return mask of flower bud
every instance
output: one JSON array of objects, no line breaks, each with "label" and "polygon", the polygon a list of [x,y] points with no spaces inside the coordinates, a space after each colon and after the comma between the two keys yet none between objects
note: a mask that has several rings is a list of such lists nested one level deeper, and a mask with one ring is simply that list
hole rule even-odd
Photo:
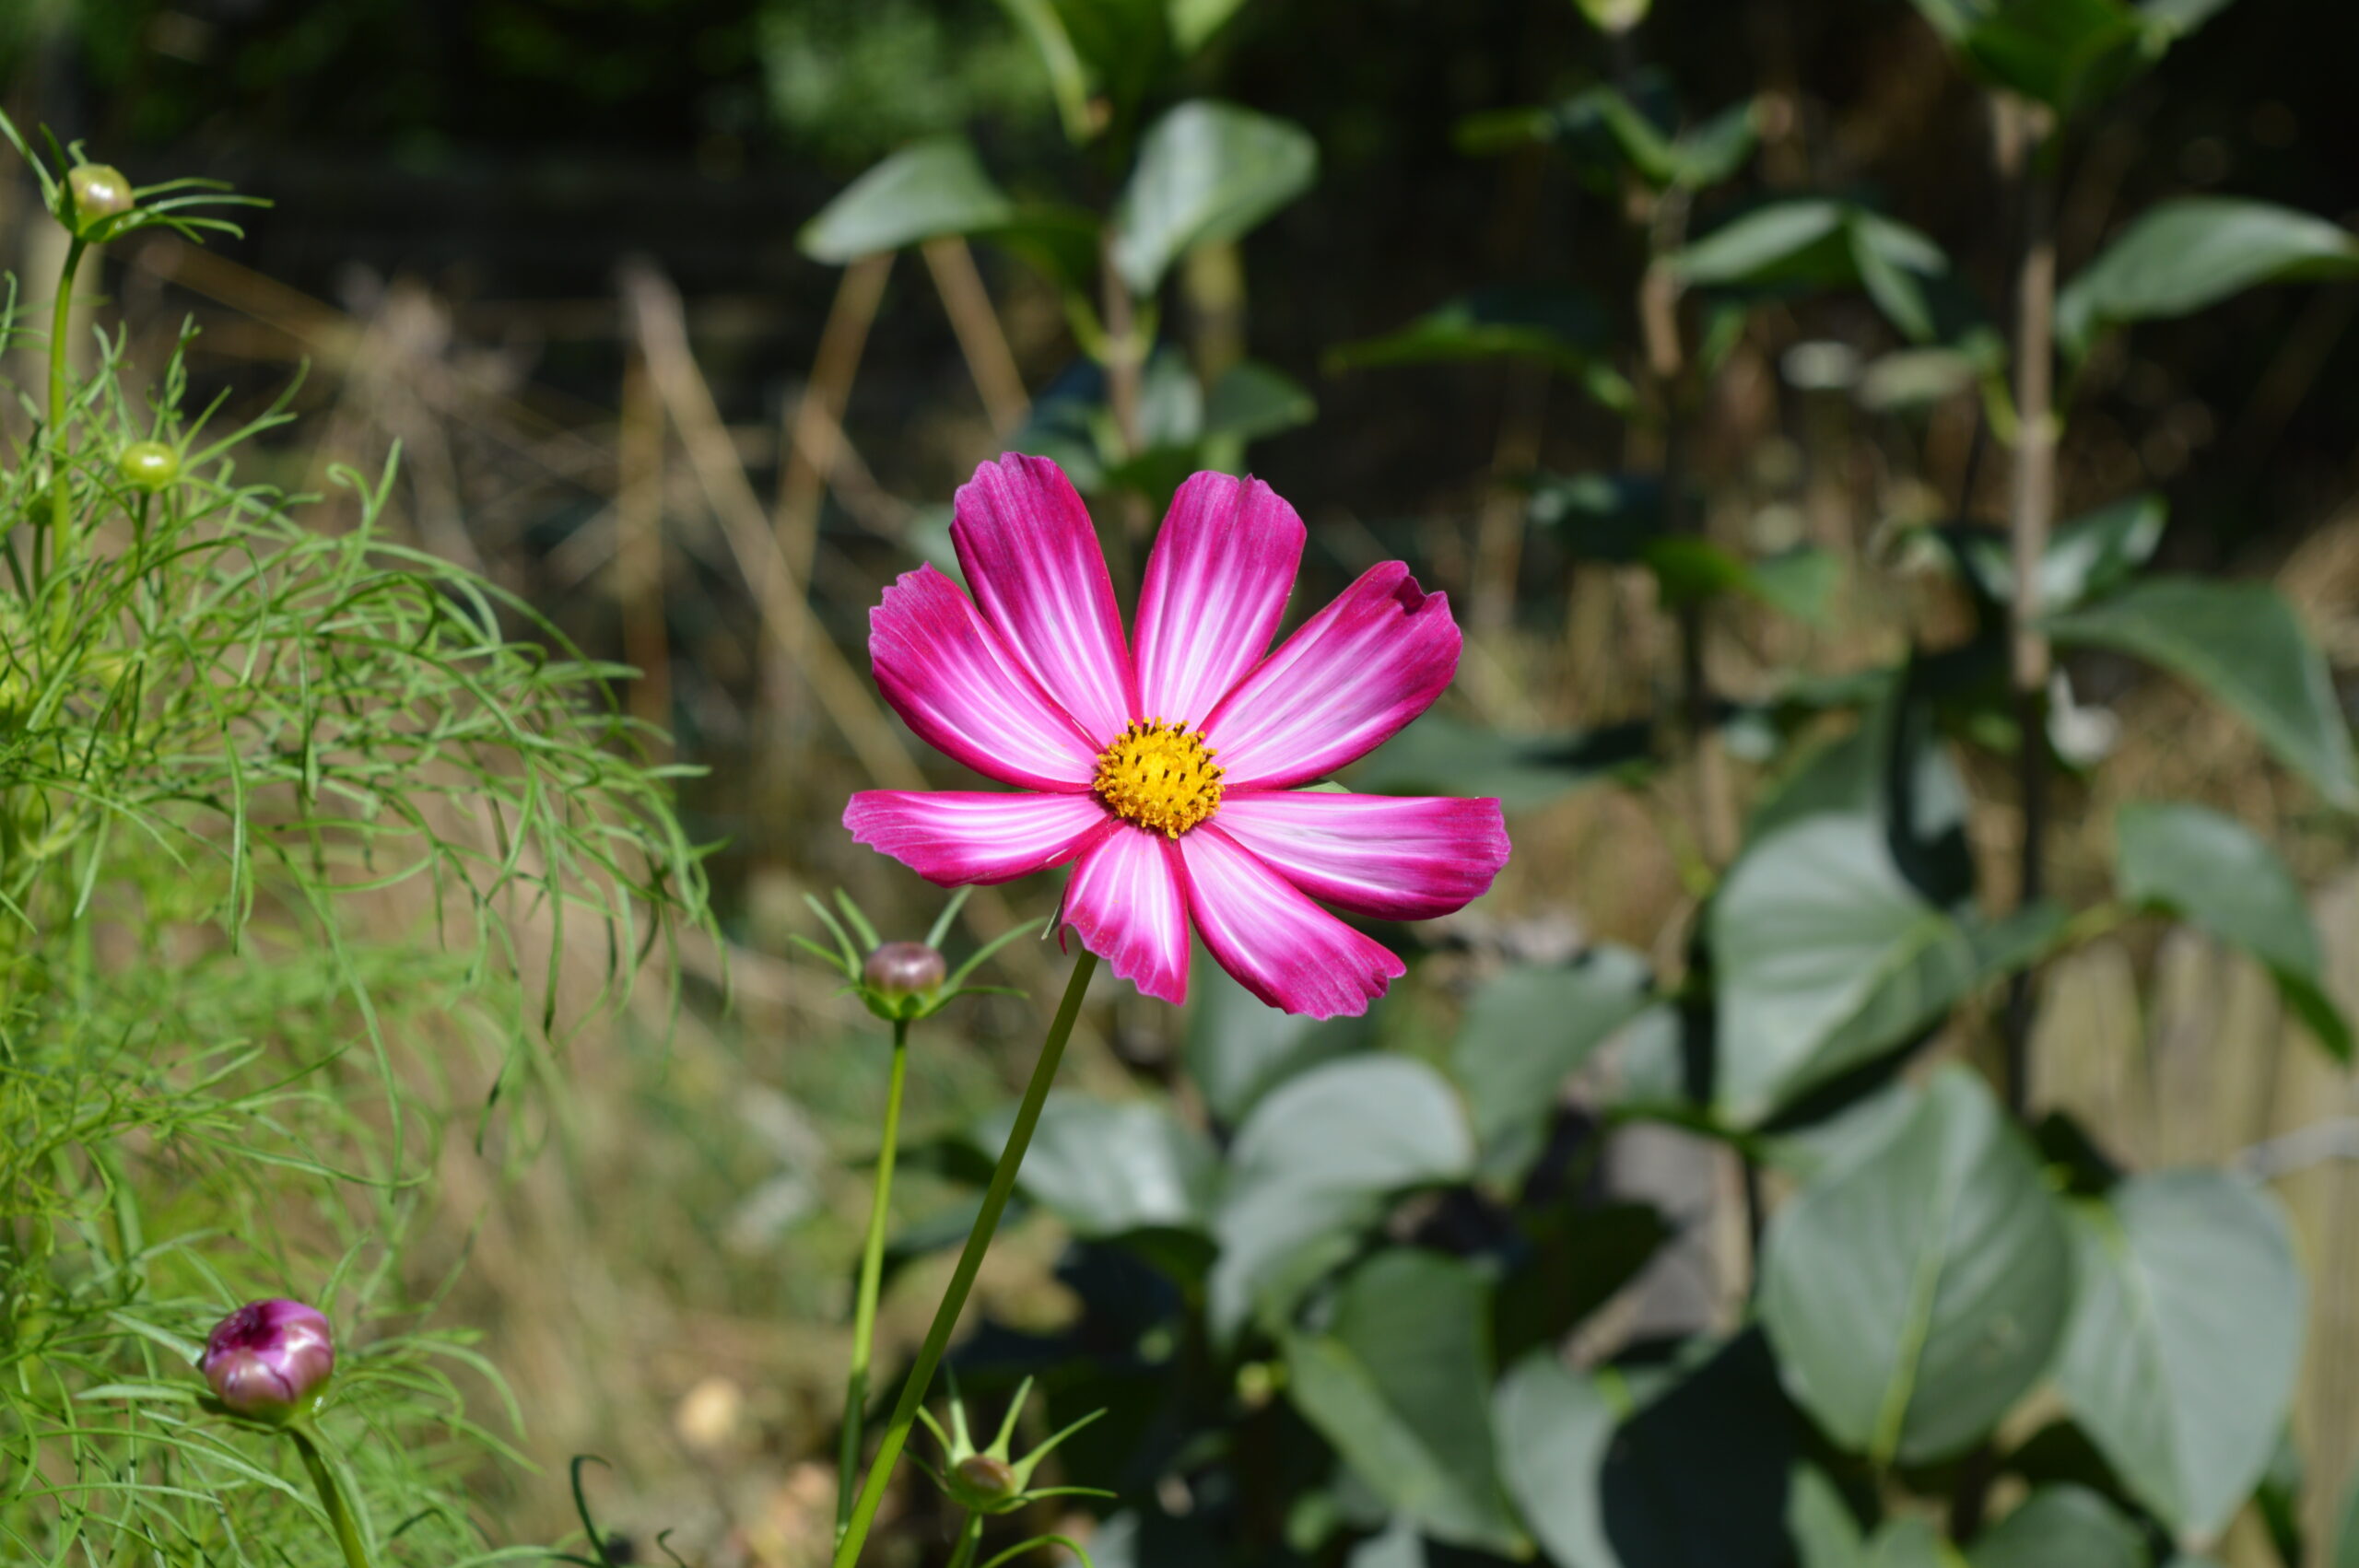
[{"label": "flower bud", "polygon": [[117,169],[102,164],[77,165],[68,172],[68,184],[74,202],[73,225],[77,233],[86,233],[100,221],[129,211],[135,205],[130,182]]},{"label": "flower bud", "polygon": [[863,981],[868,989],[894,1000],[924,994],[943,985],[947,974],[944,957],[937,950],[921,942],[897,942],[882,945],[870,954],[863,965]]},{"label": "flower bud", "polygon": [[217,1398],[232,1412],[255,1420],[280,1423],[303,1411],[329,1381],[334,1360],[330,1324],[319,1311],[293,1300],[269,1299],[247,1304],[223,1319],[209,1335],[199,1366]]},{"label": "flower bud", "polygon": [[980,1499],[994,1500],[1010,1496],[1017,1491],[1018,1483],[1015,1469],[1009,1463],[988,1453],[974,1453],[958,1461],[954,1468],[957,1479],[972,1494]]},{"label": "flower bud", "polygon": [[180,472],[180,453],[170,445],[162,441],[144,440],[126,446],[117,458],[118,472],[126,482],[151,494],[161,491],[176,481]]}]

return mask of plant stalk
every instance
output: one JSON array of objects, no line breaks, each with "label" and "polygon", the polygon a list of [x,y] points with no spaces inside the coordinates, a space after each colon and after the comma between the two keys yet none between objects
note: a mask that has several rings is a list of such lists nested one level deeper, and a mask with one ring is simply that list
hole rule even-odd
[{"label": "plant stalk", "polygon": [[1085,950],[1077,960],[1064,995],[1048,1032],[1009,1135],[986,1189],[980,1208],[949,1283],[890,1418],[834,1557],[832,1568],[851,1568],[857,1563],[887,1485],[1007,1203],[1097,960]]},{"label": "plant stalk", "polygon": [[331,1469],[311,1434],[299,1425],[289,1425],[286,1430],[294,1443],[333,1526],[347,1568],[372,1568],[357,1522]]},{"label": "plant stalk", "polygon": [[[2011,474],[2010,526],[2013,582],[2010,660],[2012,698],[2019,731],[2017,778],[2022,814],[2018,907],[2027,907],[2042,897],[2048,816],[2047,691],[2051,665],[2049,643],[2042,628],[2041,574],[2055,509],[2056,428],[2053,383],[2056,275],[2055,194],[2041,156],[2043,138],[2035,125],[2018,127],[2024,197],[2023,238],[2017,284],[2014,396],[2017,430]],[[2006,1092],[2010,1106],[2020,1117],[2029,1107],[2033,999],[2031,972],[2026,968],[2011,981],[2006,1015]],[[2001,111],[2029,117],[2035,111],[2021,102],[2007,102]]]},{"label": "plant stalk", "polygon": [[977,1551],[983,1525],[983,1515],[979,1513],[969,1513],[960,1531],[954,1552],[946,1568],[970,1568]]},{"label": "plant stalk", "polygon": [[[70,523],[67,468],[70,448],[67,422],[70,316],[77,271],[88,246],[78,235],[70,241],[57,287],[48,347],[48,405],[50,460],[50,541],[47,554],[53,559],[61,559]],[[41,551],[35,549],[36,581],[41,571]]]},{"label": "plant stalk", "polygon": [[907,1070],[909,1021],[895,1020],[890,1078],[874,1196],[857,1288],[853,1343],[840,1440],[837,1529],[840,1533],[850,1521],[861,1448],[862,1428],[867,1398],[886,1225]]}]

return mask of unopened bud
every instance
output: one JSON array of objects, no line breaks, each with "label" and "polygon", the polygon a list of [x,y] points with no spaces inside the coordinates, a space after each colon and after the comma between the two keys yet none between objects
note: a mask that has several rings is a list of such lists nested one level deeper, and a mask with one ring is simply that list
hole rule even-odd
[{"label": "unopened bud", "polygon": [[863,980],[869,989],[893,1000],[926,994],[944,984],[947,971],[943,955],[932,947],[921,942],[898,942],[884,944],[870,954],[863,966]]},{"label": "unopened bud", "polygon": [[247,1304],[222,1320],[209,1335],[199,1366],[217,1398],[232,1412],[255,1420],[279,1423],[302,1411],[329,1380],[334,1363],[331,1326],[319,1311],[293,1300],[269,1299]]},{"label": "unopened bud", "polygon": [[134,443],[123,450],[117,460],[118,472],[127,483],[151,493],[159,492],[172,484],[180,474],[180,456],[172,446],[162,441],[146,440]]},{"label": "unopened bud", "polygon": [[1015,1472],[1010,1463],[985,1453],[977,1453],[958,1461],[955,1467],[958,1480],[978,1495],[989,1499],[1003,1498],[1014,1493],[1018,1486]]},{"label": "unopened bud", "polygon": [[77,232],[85,233],[100,220],[130,211],[135,204],[130,182],[117,169],[102,164],[86,164],[74,167],[67,175],[74,204],[74,225]]}]

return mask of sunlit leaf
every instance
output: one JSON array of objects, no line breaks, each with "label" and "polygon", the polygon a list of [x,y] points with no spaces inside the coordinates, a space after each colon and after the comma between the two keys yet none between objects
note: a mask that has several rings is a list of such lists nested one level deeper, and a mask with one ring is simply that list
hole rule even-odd
[{"label": "sunlit leaf", "polygon": [[1318,149],[1309,135],[1292,123],[1228,104],[1195,99],[1168,111],[1143,137],[1135,168],[1116,208],[1112,263],[1124,283],[1139,297],[1153,295],[1169,267],[1187,252],[1205,242],[1238,239],[1307,190],[1317,177]]},{"label": "sunlit leaf", "polygon": [[2048,1486],[2033,1493],[1999,1523],[1976,1539],[1966,1554],[1969,1568],[2148,1568],[2152,1558],[2139,1531],[2115,1506],[2093,1491],[2076,1486]]},{"label": "sunlit leaf", "polygon": [[2106,326],[2191,314],[2254,287],[2266,284],[2359,275],[2359,240],[2338,225],[2306,213],[2267,203],[2226,197],[2191,197],[2160,203],[2141,215],[2059,293],[2056,317],[2061,340],[2076,353],[2083,353]]},{"label": "sunlit leaf", "polygon": [[886,158],[847,187],[802,229],[798,241],[806,254],[824,263],[843,263],[869,254],[895,251],[938,236],[973,234],[1009,223],[1016,216],[1014,205],[983,170],[971,146],[961,137],[948,136],[921,141]]}]

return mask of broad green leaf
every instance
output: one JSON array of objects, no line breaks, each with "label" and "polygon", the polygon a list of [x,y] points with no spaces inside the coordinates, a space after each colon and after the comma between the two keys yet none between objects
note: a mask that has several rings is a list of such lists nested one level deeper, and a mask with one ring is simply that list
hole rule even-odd
[{"label": "broad green leaf", "polygon": [[1611,780],[1634,778],[1650,770],[1657,762],[1653,728],[1643,720],[1558,734],[1512,734],[1479,729],[1448,715],[1428,712],[1353,768],[1348,777],[1352,788],[1372,793],[1485,796],[1497,798],[1508,813],[1543,805],[1577,789]]},{"label": "broad green leaf", "polygon": [[2325,991],[2321,946],[2301,890],[2291,872],[2266,842],[2233,818],[2191,803],[2125,804],[2116,817],[2117,883],[2125,902],[2170,911],[2248,954],[2269,968],[2290,1007],[2334,1056],[2348,1060],[2353,1049],[2350,1026]]},{"label": "broad green leaf", "polygon": [[1329,1060],[1361,1049],[1370,1035],[1367,1017],[1316,1021],[1271,1008],[1239,986],[1217,965],[1199,960],[1191,968],[1194,979],[1184,1055],[1190,1075],[1216,1121],[1233,1127],[1242,1122],[1261,1097],[1292,1077]]},{"label": "broad green leaf", "polygon": [[1417,1187],[1461,1181],[1472,1175],[1475,1151],[1463,1111],[1449,1083],[1425,1063],[1394,1055],[1366,1055],[1332,1061],[1295,1077],[1260,1100],[1228,1152],[1228,1172],[1214,1227],[1222,1248],[1210,1282],[1208,1310],[1215,1334],[1227,1339],[1256,1311],[1282,1313],[1320,1273],[1342,1261],[1356,1234],[1379,1218],[1391,1196]]},{"label": "broad green leaf", "polygon": [[1716,1095],[1723,1114],[1738,1125],[1756,1124],[1806,1087],[1871,1059],[1930,1023],[1977,982],[1981,966],[1967,929],[1910,884],[1895,860],[1883,825],[1866,814],[1813,815],[1782,827],[1748,849],[1724,880],[1708,918],[1717,980]]},{"label": "broad green leaf", "polygon": [[1568,966],[1523,966],[1508,969],[1486,981],[1472,999],[1451,1049],[1450,1070],[1467,1095],[1485,1169],[1495,1175],[1518,1173],[1536,1156],[1565,1079],[1651,1000],[1651,973],[1643,957],[1626,949],[1603,946]]},{"label": "broad green leaf", "polygon": [[2208,1539],[2241,1508],[2269,1464],[2292,1400],[2301,1351],[2306,1294],[2284,1216],[2273,1199],[2244,1181],[2217,1171],[2189,1169],[2133,1178],[2074,1212],[2072,1232],[2080,1281],[2071,1323],[2053,1374],[2058,1389],[2127,1488],[2183,1539]]},{"label": "broad green leaf", "polygon": [[1814,198],[1774,203],[1740,216],[1675,254],[1671,265],[1690,286],[1784,291],[1861,287],[1904,336],[1922,345],[1942,333],[1942,303],[1933,290],[1949,271],[1948,260],[1937,245],[1917,230],[1852,204]]},{"label": "broad green leaf", "polygon": [[1299,383],[1267,366],[1247,360],[1231,367],[1215,382],[1205,398],[1203,421],[1205,433],[1252,441],[1308,424],[1316,417],[1316,402]]},{"label": "broad green leaf", "polygon": [[2190,314],[2253,287],[2278,282],[2349,276],[2359,273],[2359,241],[2337,224],[2284,206],[2237,198],[2194,197],[2164,202],[2144,212],[2060,291],[2056,306],[2060,334],[2073,353],[2084,353],[2105,326]]},{"label": "broad green leaf", "polygon": [[[1676,1233],[1673,1224],[1655,1207],[1643,1203],[1567,1199],[1543,1206],[1520,1202],[1510,1214],[1513,1237],[1500,1246],[1509,1265],[1498,1282],[1494,1311],[1495,1338],[1501,1359],[1513,1360],[1534,1348],[1555,1346],[1637,1276]],[[1631,1026],[1637,1032],[1662,1015],[1661,1010]]]},{"label": "broad green leaf", "polygon": [[1733,1339],[1673,1377],[1657,1379],[1643,1390],[1639,1409],[1623,1424],[1598,1479],[1605,1537],[1627,1568],[1783,1568],[1789,1554],[1782,1530],[1796,1440],[1794,1414],[1778,1388],[1778,1370],[1761,1334],[1754,1330]]},{"label": "broad green leaf", "polygon": [[1295,1405],[1393,1510],[1438,1540],[1520,1555],[1529,1548],[1505,1500],[1488,1417],[1493,1372],[1487,1335],[1489,1281],[1477,1265],[1437,1253],[1399,1247],[1380,1253],[1353,1271],[1337,1291],[1324,1329],[1284,1337],[1288,1394]]},{"label": "broad green leaf", "polygon": [[1619,1403],[1606,1392],[1598,1377],[1572,1371],[1550,1350],[1524,1357],[1499,1384],[1494,1398],[1494,1422],[1504,1482],[1550,1561],[1565,1568],[1621,1568],[1606,1539],[1599,1479],[1606,1453],[1629,1405],[1626,1392]]},{"label": "broad green leaf", "polygon": [[2072,1268],[2067,1235],[2033,1153],[1977,1077],[1953,1066],[1936,1074],[1903,1127],[1853,1161],[1823,1168],[1774,1218],[1766,1240],[1760,1308],[1790,1389],[1836,1441],[1881,1463],[1932,1461],[1960,1452],[1986,1434],[2048,1365],[2072,1299]]},{"label": "broad green leaf", "polygon": [[[1059,1093],[1048,1099],[1019,1173],[1018,1190],[1085,1237],[1109,1237],[1138,1230],[1163,1228],[1202,1230],[1209,1223],[1209,1202],[1218,1159],[1203,1136],[1178,1119],[1166,1104],[1145,1099],[1114,1102]],[[1014,1121],[1010,1109],[990,1117],[977,1127],[973,1141],[994,1158]]]},{"label": "broad green leaf", "polygon": [[2282,761],[2308,778],[2330,802],[2344,810],[2359,810],[2359,770],[2354,770],[2351,736],[2324,660],[2287,602],[2265,584],[2159,577],[2137,583],[2111,597],[2049,620],[2047,628],[2060,645],[2106,648],[2147,660],[2196,685],[2248,721]]},{"label": "broad green leaf", "polygon": [[1776,1568],[1786,1560],[1784,1531],[1793,1441],[1791,1412],[1778,1391],[1774,1369],[1757,1335],[1745,1335],[1685,1370],[1625,1379],[1620,1373],[1578,1374],[1543,1351],[1524,1358],[1502,1381],[1494,1398],[1493,1418],[1506,1485],[1552,1562],[1569,1568]]},{"label": "broad green leaf", "polygon": [[1855,1515],[1833,1481],[1816,1466],[1805,1464],[1795,1467],[1788,1506],[1787,1528],[1795,1547],[1798,1568],[1869,1568],[1868,1545]]},{"label": "broad green leaf", "polygon": [[2146,64],[2147,33],[2135,12],[2120,0],[2004,0],[1972,23],[1956,41],[1968,61],[1985,79],[2067,112],[2107,95]]},{"label": "broad green leaf", "polygon": [[1576,559],[1630,563],[1639,560],[1648,543],[1661,533],[1663,526],[1662,485],[1655,475],[1592,473],[1569,475],[1540,474],[1531,478],[1527,519],[1533,525],[1555,532]]},{"label": "broad green leaf", "polygon": [[895,251],[943,235],[971,235],[1008,224],[1017,216],[1014,205],[984,170],[964,138],[949,136],[921,141],[888,157],[852,182],[803,228],[798,241],[806,254],[822,263],[843,263],[871,254]]},{"label": "broad green leaf", "polygon": [[2150,1568],[2151,1556],[2139,1531],[2119,1511],[2095,1492],[2075,1485],[2043,1487],[2016,1507],[2006,1518],[1977,1538],[1966,1555],[1970,1568]]},{"label": "broad green leaf", "polygon": [[1125,284],[1142,298],[1154,294],[1169,267],[1185,252],[1205,242],[1238,239],[1310,187],[1317,174],[1319,150],[1309,135],[1294,124],[1225,103],[1195,99],[1174,107],[1145,133],[1132,176],[1117,205],[1111,262]]},{"label": "broad green leaf", "polygon": [[[2162,497],[2147,492],[2119,501],[2057,527],[2042,559],[2039,579],[2041,613],[2053,615],[2107,594],[2125,584],[2152,556],[2161,538],[2167,512]],[[2007,540],[1997,532],[1976,530],[1956,534],[1957,547],[1976,584],[1996,605],[2013,604],[2013,570]]]},{"label": "broad green leaf", "polygon": [[1864,1556],[1869,1568],[1952,1568],[1954,1560],[1934,1526],[1921,1518],[1900,1518],[1886,1521],[1866,1545]]},{"label": "broad green leaf", "polygon": [[1571,288],[1499,287],[1478,290],[1447,302],[1393,333],[1330,350],[1329,368],[1339,369],[1507,358],[1524,359],[1547,365],[1579,383],[1601,404],[1624,413],[1636,407],[1636,392],[1608,361],[1614,349],[1611,320],[1592,298]]}]

